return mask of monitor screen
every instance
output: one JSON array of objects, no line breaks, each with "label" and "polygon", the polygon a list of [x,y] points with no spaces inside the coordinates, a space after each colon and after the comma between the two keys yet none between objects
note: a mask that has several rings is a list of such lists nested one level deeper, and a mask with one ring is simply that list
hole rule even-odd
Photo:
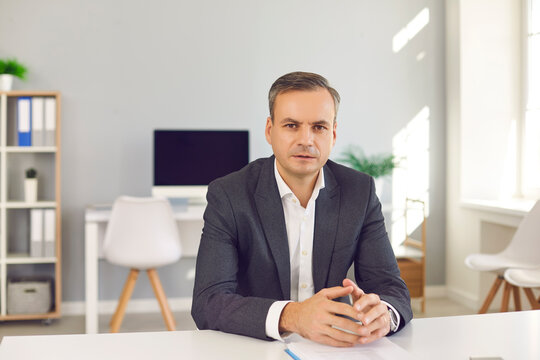
[{"label": "monitor screen", "polygon": [[207,185],[215,179],[240,169],[249,163],[249,131],[209,130],[154,130],[154,186],[180,186]]}]

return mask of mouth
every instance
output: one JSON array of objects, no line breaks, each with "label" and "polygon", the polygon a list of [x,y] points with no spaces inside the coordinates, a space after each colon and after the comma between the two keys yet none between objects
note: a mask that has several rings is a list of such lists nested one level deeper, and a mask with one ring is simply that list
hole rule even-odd
[{"label": "mouth", "polygon": [[314,159],[316,158],[310,155],[298,154],[297,155],[293,155],[294,158],[305,160]]}]

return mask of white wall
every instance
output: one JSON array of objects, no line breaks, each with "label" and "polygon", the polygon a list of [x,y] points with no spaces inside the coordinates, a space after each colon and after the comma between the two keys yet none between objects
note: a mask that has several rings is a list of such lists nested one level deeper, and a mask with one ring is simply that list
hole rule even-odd
[{"label": "white wall", "polygon": [[[267,91],[273,81],[286,72],[297,70],[313,71],[325,75],[342,94],[342,104],[338,118],[338,137],[334,157],[348,144],[359,144],[369,153],[392,151],[392,138],[426,105],[430,110],[430,185],[431,209],[428,227],[428,285],[444,284],[445,193],[444,12],[442,0],[349,0],[253,1],[249,0],[213,1],[164,0],[160,1],[2,0],[0,4],[0,57],[15,56],[30,68],[28,82],[16,84],[23,89],[59,89],[63,95],[62,163],[63,257],[63,296],[65,300],[80,300],[84,297],[83,256],[83,217],[85,205],[96,203],[109,203],[120,194],[149,195],[152,181],[151,136],[153,128],[218,128],[249,129],[251,133],[251,159],[269,155],[271,150],[264,140],[263,131],[267,113]],[[190,258],[160,272],[169,296],[190,296],[192,281],[185,278],[194,263]],[[430,22],[396,54],[392,49],[393,37],[424,8],[429,8]],[[101,264],[100,292],[103,299],[116,299],[127,273],[106,264]],[[145,279],[135,290],[134,297],[151,297],[151,290]]]}]

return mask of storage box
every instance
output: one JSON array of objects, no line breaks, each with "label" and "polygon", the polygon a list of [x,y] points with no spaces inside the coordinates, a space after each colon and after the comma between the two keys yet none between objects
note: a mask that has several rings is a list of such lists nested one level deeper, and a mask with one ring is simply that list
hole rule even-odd
[{"label": "storage box", "polygon": [[46,313],[50,311],[52,304],[52,279],[48,278],[36,278],[32,279],[27,278],[23,279],[9,279],[7,286],[7,314],[37,314]]}]

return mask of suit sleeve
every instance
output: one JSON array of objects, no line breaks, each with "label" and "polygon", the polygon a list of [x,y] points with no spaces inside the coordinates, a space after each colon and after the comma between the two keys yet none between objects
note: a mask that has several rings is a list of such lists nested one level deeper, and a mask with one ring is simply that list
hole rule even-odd
[{"label": "suit sleeve", "polygon": [[266,336],[265,327],[266,316],[270,307],[275,300],[257,297],[242,296],[237,293],[239,264],[238,238],[235,222],[234,213],[227,195],[218,182],[214,182],[208,187],[207,199],[208,203],[204,216],[204,226],[197,258],[195,281],[192,308],[192,316],[199,329],[210,329],[254,337],[266,340],[273,340]]},{"label": "suit sleeve", "polygon": [[365,292],[378,294],[382,300],[392,305],[398,312],[401,317],[399,330],[412,319],[412,313],[408,288],[400,276],[400,272],[387,234],[379,200],[375,193],[374,182],[371,178],[370,194],[364,223],[360,235],[355,261],[355,277],[358,284]]}]

